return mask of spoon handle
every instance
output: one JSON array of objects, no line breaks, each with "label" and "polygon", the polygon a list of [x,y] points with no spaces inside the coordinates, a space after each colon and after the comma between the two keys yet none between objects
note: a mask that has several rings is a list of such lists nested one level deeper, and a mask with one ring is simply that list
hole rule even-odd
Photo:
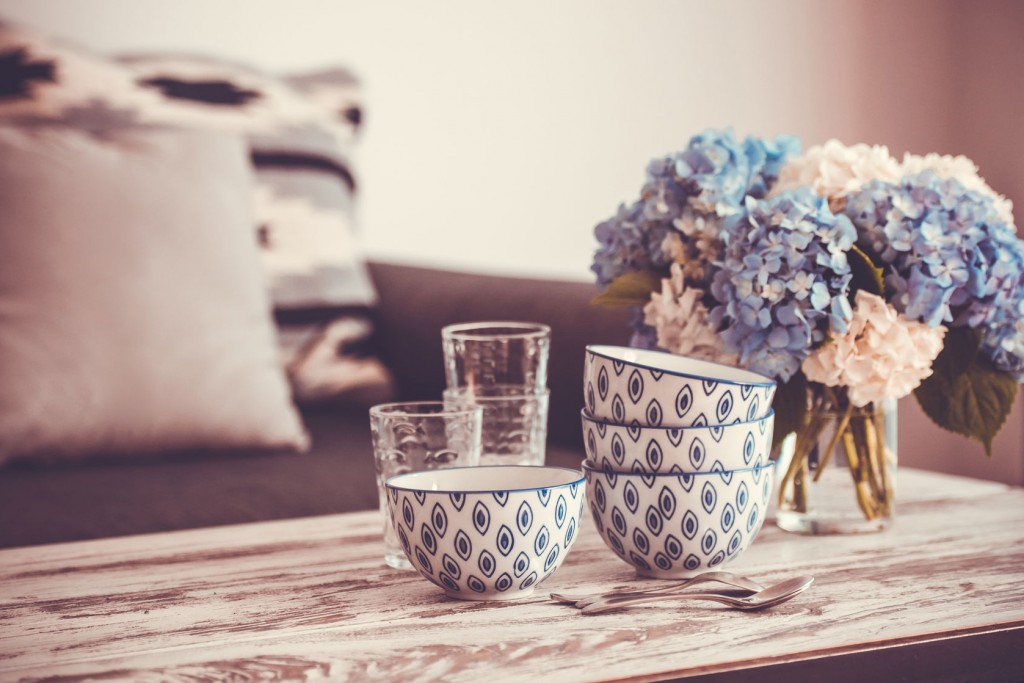
[{"label": "spoon handle", "polygon": [[581,608],[597,600],[605,598],[653,594],[662,594],[675,592],[697,584],[714,582],[721,583],[752,592],[763,590],[764,586],[748,578],[727,572],[716,571],[702,573],[690,578],[653,588],[635,589],[620,589],[600,593],[586,594],[566,594],[554,593],[550,594],[551,599],[559,602],[572,603]]},{"label": "spoon handle", "polygon": [[612,597],[599,600],[582,608],[581,612],[586,615],[593,615],[634,605],[665,600],[694,599],[713,601],[743,610],[759,610],[785,602],[808,589],[814,581],[813,577],[805,576],[798,576],[773,585],[756,593],[740,597],[712,592],[696,593],[677,592],[673,593],[651,594],[634,597]]},{"label": "spoon handle", "polygon": [[735,607],[745,607],[746,603],[737,598],[716,593],[708,592],[706,593],[691,593],[651,594],[633,597],[618,598],[614,597],[598,600],[587,605],[580,610],[583,615],[594,615],[636,605],[667,600],[688,599],[707,600]]}]

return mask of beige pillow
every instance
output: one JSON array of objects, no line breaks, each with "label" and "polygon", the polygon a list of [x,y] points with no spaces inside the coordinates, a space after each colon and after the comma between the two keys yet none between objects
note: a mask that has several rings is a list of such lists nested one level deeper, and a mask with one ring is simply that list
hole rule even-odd
[{"label": "beige pillow", "polygon": [[252,230],[251,175],[245,141],[230,136],[167,130],[133,130],[98,136],[63,127],[0,128],[0,461],[18,457],[75,457],[93,454],[126,454],[185,449],[271,447],[306,448],[308,438],[290,398],[287,382],[277,360],[270,310]]},{"label": "beige pillow", "polygon": [[357,174],[352,157],[361,119],[359,82],[345,69],[333,69],[284,78],[226,60],[177,54],[131,56],[117,61],[0,21],[0,124],[56,124],[93,131],[112,131],[140,125],[157,125],[246,135],[255,172],[253,232],[259,241],[278,332],[279,360],[289,374],[296,399],[311,401],[332,398],[371,403],[386,400],[392,391],[391,375],[378,356],[373,332],[377,296],[360,249],[356,222]]}]

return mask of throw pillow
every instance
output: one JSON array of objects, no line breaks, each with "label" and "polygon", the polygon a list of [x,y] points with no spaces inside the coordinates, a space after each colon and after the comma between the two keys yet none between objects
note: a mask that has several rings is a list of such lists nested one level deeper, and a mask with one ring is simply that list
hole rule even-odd
[{"label": "throw pillow", "polygon": [[350,154],[361,117],[356,80],[341,69],[282,79],[230,62],[199,57],[133,56],[115,62],[0,24],[0,119],[22,123],[49,121],[93,131],[113,130],[137,124],[173,125],[247,136],[256,182],[249,188],[255,208],[255,224],[277,325],[281,361],[288,372],[296,398],[306,400],[340,396],[369,402],[385,399],[391,391],[391,376],[375,355],[372,340],[376,294],[357,244],[354,215],[356,185]]},{"label": "throw pillow", "polygon": [[153,120],[245,132],[249,140],[256,179],[255,200],[258,238],[264,255],[282,353],[297,398],[310,401],[342,395],[365,403],[385,399],[390,392],[390,375],[374,354],[372,312],[377,298],[356,240],[355,217],[356,178],[352,168],[352,149],[361,115],[355,101],[355,80],[342,70],[296,77],[291,83],[243,65],[206,57],[137,55],[121,58],[140,87],[160,92],[162,100],[145,114]]},{"label": "throw pillow", "polygon": [[289,396],[288,385],[277,358],[267,296],[251,230],[252,203],[239,191],[250,179],[247,148],[241,138],[198,132],[129,129],[97,135],[62,126],[0,127],[0,343],[0,460],[30,457],[69,457],[207,448],[305,448],[308,440]]}]

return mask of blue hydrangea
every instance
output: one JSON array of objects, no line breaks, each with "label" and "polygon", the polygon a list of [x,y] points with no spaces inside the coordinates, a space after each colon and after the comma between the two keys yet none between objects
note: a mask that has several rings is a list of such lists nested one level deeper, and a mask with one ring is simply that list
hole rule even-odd
[{"label": "blue hydrangea", "polygon": [[[739,143],[731,130],[708,130],[691,138],[685,150],[650,161],[639,201],[621,207],[616,215],[596,226],[595,235],[599,243],[591,268],[599,285],[606,288],[618,276],[641,270],[653,270],[667,275],[673,256],[664,246],[669,235],[675,235],[676,255],[688,265],[684,269],[692,284],[705,289],[710,283],[719,256],[724,246],[719,234],[728,218],[742,213],[746,197],[763,198],[777,179],[781,168],[789,156],[800,152],[796,138],[781,136],[773,140],[750,137]],[[633,345],[648,348],[655,347],[655,329],[645,324],[638,310],[634,323]]]},{"label": "blue hydrangea", "polygon": [[647,172],[648,178],[642,190],[648,215],[671,220],[679,216],[689,205],[703,212],[727,216],[738,210],[745,196],[750,176],[750,165],[742,146],[736,140],[731,130],[723,131],[710,130],[692,137],[685,150],[649,162]]},{"label": "blue hydrangea", "polygon": [[968,189],[955,178],[942,179],[929,170],[903,179],[897,184],[874,180],[849,197],[844,211],[858,228],[858,245],[886,267],[887,297],[896,309],[910,318],[935,326],[942,324],[994,327],[1001,327],[1021,296],[1020,244],[1013,227],[1001,220],[990,196]]},{"label": "blue hydrangea", "polygon": [[744,149],[751,169],[751,173],[747,191],[748,195],[759,199],[765,197],[778,179],[781,170],[786,161],[791,157],[799,154],[801,146],[797,138],[785,135],[780,135],[774,140],[752,137],[748,137],[744,143]]},{"label": "blue hydrangea", "polygon": [[1017,382],[1024,382],[1024,244],[1018,239],[1005,242],[994,270],[1007,275],[998,278],[1002,289],[993,295],[992,320],[982,331],[982,350],[993,362],[996,368],[1012,375]]},{"label": "blue hydrangea", "polygon": [[765,200],[747,199],[745,212],[730,224],[723,235],[726,246],[725,257],[711,284],[711,294],[718,303],[711,311],[711,320],[719,325],[726,350],[738,354],[742,366],[785,381],[798,371],[805,357],[824,341],[828,332],[842,334],[847,330],[852,314],[848,300],[851,272],[847,256],[856,239],[856,232],[848,217],[831,213],[826,200],[805,186]]},{"label": "blue hydrangea", "polygon": [[777,179],[782,165],[788,156],[800,150],[795,138],[780,136],[775,140],[748,137],[740,144],[731,131],[708,130],[691,138],[685,150],[650,161],[639,201],[627,206],[623,205],[615,216],[595,227],[595,234],[599,242],[592,267],[599,285],[606,286],[619,275],[643,269],[666,270],[672,256],[663,247],[667,235],[672,231],[679,237],[684,259],[699,263],[707,263],[708,268],[693,268],[691,272],[698,274],[696,285],[706,286],[711,276],[711,264],[720,250],[719,230],[724,218],[740,212],[746,196],[762,197]]},{"label": "blue hydrangea", "polygon": [[1011,375],[1019,383],[1024,382],[1024,304],[1016,312],[1020,317],[1016,320],[1008,319],[986,331],[982,341],[982,350],[992,361],[996,368]]},{"label": "blue hydrangea", "polygon": [[671,228],[663,222],[647,220],[643,215],[644,201],[638,201],[629,206],[622,205],[614,217],[595,226],[595,235],[600,245],[595,254],[591,269],[595,274],[599,285],[606,286],[615,278],[626,273],[647,269],[663,269],[669,264],[669,258],[661,246]]},{"label": "blue hydrangea", "polygon": [[642,190],[645,206],[645,215],[653,219],[675,221],[689,208],[708,214],[716,214],[722,217],[738,213],[748,195],[759,198],[764,196],[778,177],[779,172],[787,157],[799,151],[799,143],[793,137],[781,136],[774,141],[751,137],[739,143],[731,130],[709,130],[692,137],[686,149],[651,161],[647,170],[647,181]]}]

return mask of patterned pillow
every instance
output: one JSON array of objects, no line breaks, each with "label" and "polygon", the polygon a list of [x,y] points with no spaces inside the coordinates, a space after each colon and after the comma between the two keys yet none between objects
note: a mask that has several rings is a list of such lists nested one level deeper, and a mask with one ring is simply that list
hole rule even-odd
[{"label": "patterned pillow", "polygon": [[281,359],[298,400],[314,400],[338,396],[368,402],[382,400],[391,392],[391,375],[373,353],[372,311],[377,297],[357,245],[354,216],[356,181],[350,158],[361,119],[357,81],[341,68],[282,80],[239,64],[202,57],[130,56],[113,62],[0,23],[0,121],[25,125],[58,124],[99,132],[148,125],[185,127],[247,136],[256,184],[251,188],[256,218],[255,235],[260,245],[277,326]]}]

